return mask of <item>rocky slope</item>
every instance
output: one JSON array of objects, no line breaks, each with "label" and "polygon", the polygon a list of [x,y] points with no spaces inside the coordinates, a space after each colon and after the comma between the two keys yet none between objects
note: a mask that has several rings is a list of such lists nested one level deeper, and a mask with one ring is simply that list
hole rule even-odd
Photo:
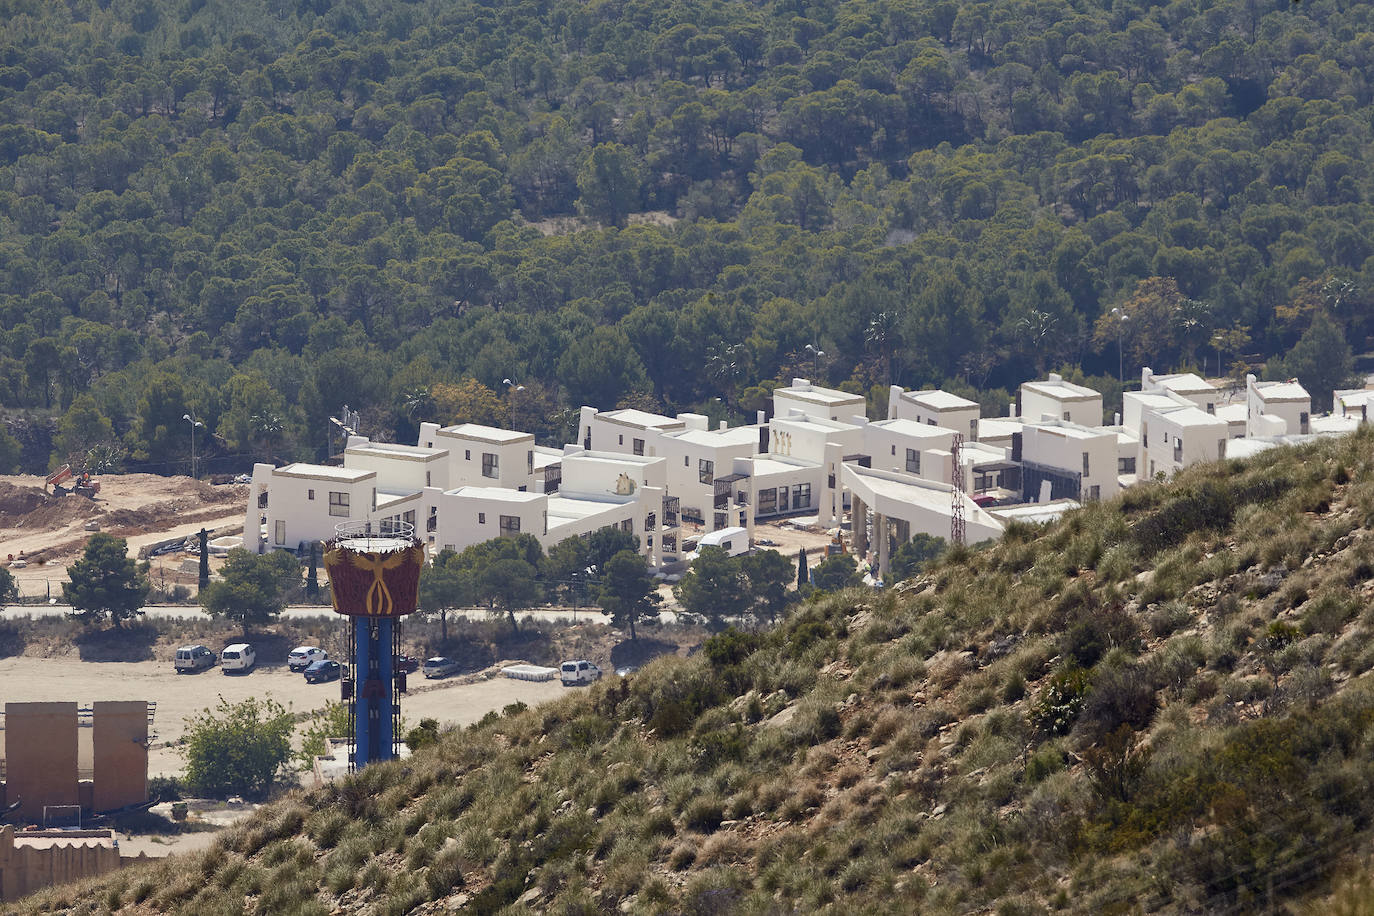
[{"label": "rocky slope", "polygon": [[954,552],[921,577],[883,594],[849,591],[815,598],[770,634],[719,633],[691,659],[661,659],[626,680],[612,680],[537,710],[511,710],[405,762],[374,767],[341,784],[287,797],[201,855],[46,893],[29,901],[31,911],[239,913],[424,912],[689,912],[1237,912],[1325,903],[1334,881],[1347,912],[1358,906],[1360,883],[1340,884],[1371,846],[1374,634],[1373,434],[1189,470],[1169,485],[1142,484],[1110,504],[1090,506],[1047,528],[1016,527],[996,546]]}]

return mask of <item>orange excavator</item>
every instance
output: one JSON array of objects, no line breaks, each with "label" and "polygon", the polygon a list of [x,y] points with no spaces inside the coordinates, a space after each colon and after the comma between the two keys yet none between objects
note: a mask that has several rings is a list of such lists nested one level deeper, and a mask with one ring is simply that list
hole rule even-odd
[{"label": "orange excavator", "polygon": [[98,480],[92,477],[88,471],[83,471],[79,475],[72,471],[70,465],[63,465],[60,469],[47,477],[45,484],[45,492],[50,491],[53,496],[64,496],[70,493],[81,495],[93,500],[100,491],[100,484]]}]

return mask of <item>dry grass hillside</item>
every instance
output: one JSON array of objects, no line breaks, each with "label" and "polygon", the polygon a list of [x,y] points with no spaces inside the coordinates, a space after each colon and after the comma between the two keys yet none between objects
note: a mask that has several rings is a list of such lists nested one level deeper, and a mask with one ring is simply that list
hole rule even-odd
[{"label": "dry grass hillside", "polygon": [[531,711],[513,708],[401,763],[373,767],[344,783],[286,797],[205,853],[45,893],[28,901],[29,911],[237,913],[439,913],[460,904],[473,913],[1082,912],[1368,912],[1364,864],[1374,846],[1374,641],[1374,433],[1191,470],[1169,485],[1147,484],[1044,529],[1018,527],[989,549],[955,551],[922,577],[881,595],[853,590],[815,598],[770,634],[720,633],[691,658],[660,659],[639,672]]}]

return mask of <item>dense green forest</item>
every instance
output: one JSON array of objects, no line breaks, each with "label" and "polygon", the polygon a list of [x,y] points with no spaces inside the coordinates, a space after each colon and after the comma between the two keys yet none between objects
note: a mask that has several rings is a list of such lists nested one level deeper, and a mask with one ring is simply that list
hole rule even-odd
[{"label": "dense green forest", "polygon": [[329,416],[346,404],[361,410],[365,434],[408,437],[421,417],[509,422],[560,442],[573,407],[622,403],[743,415],[763,401],[769,382],[800,373],[863,392],[891,381],[974,392],[992,407],[1021,379],[1059,365],[1114,383],[1118,364],[1229,369],[1243,358],[1311,381],[1317,395],[1373,330],[1371,143],[1374,6],[1315,0],[1116,0],[768,0],[764,2],[573,0],[0,0],[0,406],[58,419],[51,455],[167,472],[187,470],[188,413],[205,423],[199,445],[217,467],[324,454]]}]

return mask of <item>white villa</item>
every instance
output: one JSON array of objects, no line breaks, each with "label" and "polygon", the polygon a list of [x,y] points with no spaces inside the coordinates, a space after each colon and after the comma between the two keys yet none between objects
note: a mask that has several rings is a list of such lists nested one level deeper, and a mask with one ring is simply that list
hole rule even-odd
[{"label": "white villa", "polygon": [[[350,437],[339,465],[255,465],[244,519],[249,548],[296,550],[334,536],[337,524],[362,521],[379,528],[409,524],[433,554],[519,533],[531,533],[547,549],[566,538],[612,527],[635,533],[650,569],[679,570],[693,541],[727,538],[736,551],[753,542],[756,521],[796,517],[828,529],[849,524],[857,552],[873,555],[882,574],[895,547],[918,532],[948,537],[956,499],[961,507],[969,543],[999,536],[1009,519],[1045,520],[1085,501],[1111,498],[1126,486],[1201,462],[1354,429],[1368,420],[1374,389],[1336,391],[1334,414],[1312,418],[1309,394],[1296,382],[1263,382],[1247,377],[1244,402],[1193,373],[1156,375],[1146,366],[1138,391],[1124,392],[1118,426],[1103,425],[1102,394],[1054,375],[1022,384],[1009,417],[979,417],[979,404],[938,389],[889,389],[886,420],[868,420],[864,397],[798,380],[773,392],[772,419],[760,412],[752,425],[711,427],[708,417],[690,412],[671,417],[640,410],[581,408],[576,443],[557,448],[536,445],[532,434],[476,424],[422,423],[414,446]],[[955,494],[954,444],[959,434],[963,491]]]}]

